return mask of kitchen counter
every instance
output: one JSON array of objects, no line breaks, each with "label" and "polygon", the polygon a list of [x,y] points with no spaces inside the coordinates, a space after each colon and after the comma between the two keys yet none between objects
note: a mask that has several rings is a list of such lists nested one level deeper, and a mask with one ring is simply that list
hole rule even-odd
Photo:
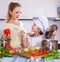
[{"label": "kitchen counter", "polygon": [[0,62],[60,62],[60,56],[58,59],[50,60],[40,59],[42,58],[36,59],[30,59],[32,60],[19,56],[15,56],[11,57],[6,57],[0,58]]}]

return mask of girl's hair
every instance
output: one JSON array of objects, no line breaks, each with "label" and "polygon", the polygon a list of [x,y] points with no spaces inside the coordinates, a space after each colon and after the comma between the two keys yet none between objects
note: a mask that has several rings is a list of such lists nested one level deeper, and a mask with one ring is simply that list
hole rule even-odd
[{"label": "girl's hair", "polygon": [[20,7],[22,6],[18,3],[16,2],[12,2],[9,4],[8,11],[6,20],[7,24],[11,18],[11,15],[9,11],[13,12],[11,11],[13,11],[15,7],[20,6]]},{"label": "girl's hair", "polygon": [[44,34],[42,33],[44,32],[40,31],[40,35]]},{"label": "girl's hair", "polygon": [[53,34],[53,33],[56,29],[57,31],[58,29],[57,25],[51,25],[45,33],[45,38],[50,39]]}]

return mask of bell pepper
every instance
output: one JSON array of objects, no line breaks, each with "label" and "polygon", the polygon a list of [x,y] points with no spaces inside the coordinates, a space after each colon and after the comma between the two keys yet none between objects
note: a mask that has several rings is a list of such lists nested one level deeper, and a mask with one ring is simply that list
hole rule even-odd
[{"label": "bell pepper", "polygon": [[6,29],[4,29],[3,32],[6,36],[10,35],[10,29],[8,28]]},{"label": "bell pepper", "polygon": [[11,50],[13,49],[10,45],[6,45],[5,48]]}]

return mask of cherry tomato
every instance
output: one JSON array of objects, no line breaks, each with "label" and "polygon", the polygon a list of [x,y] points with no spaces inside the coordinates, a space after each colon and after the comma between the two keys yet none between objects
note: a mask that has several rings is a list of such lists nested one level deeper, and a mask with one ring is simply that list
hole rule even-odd
[{"label": "cherry tomato", "polygon": [[47,52],[47,50],[44,50],[44,54],[48,53]]},{"label": "cherry tomato", "polygon": [[45,52],[48,54],[51,52],[48,50]]},{"label": "cherry tomato", "polygon": [[35,56],[39,56],[39,52],[36,52]]},{"label": "cherry tomato", "polygon": [[36,52],[32,52],[31,55],[34,56],[35,56]]}]

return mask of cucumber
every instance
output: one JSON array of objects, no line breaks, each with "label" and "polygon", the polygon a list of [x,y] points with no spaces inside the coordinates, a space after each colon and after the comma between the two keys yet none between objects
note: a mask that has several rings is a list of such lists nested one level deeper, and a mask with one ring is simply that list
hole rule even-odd
[{"label": "cucumber", "polygon": [[12,54],[4,54],[5,57],[12,57]]},{"label": "cucumber", "polygon": [[54,56],[50,56],[46,59],[50,59],[50,60],[58,58],[58,56],[56,55]]},{"label": "cucumber", "polygon": [[55,53],[49,53],[51,54],[44,55],[43,58],[50,59],[50,60],[58,58],[59,54],[58,56],[58,53],[54,54]]},{"label": "cucumber", "polygon": [[52,50],[49,52],[54,53],[58,53],[58,51],[56,50]]}]

